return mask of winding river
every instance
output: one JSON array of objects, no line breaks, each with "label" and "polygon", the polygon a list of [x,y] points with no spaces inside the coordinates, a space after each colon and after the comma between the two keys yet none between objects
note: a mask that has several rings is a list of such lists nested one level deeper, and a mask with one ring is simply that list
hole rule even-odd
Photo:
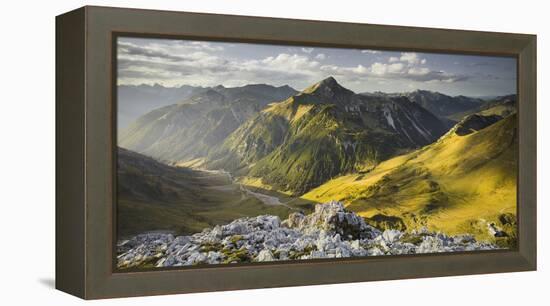
[{"label": "winding river", "polygon": [[230,173],[222,169],[218,170],[194,169],[196,170],[213,174],[218,174],[227,177],[229,184],[222,186],[216,186],[216,188],[226,188],[231,185],[238,184],[239,186],[239,190],[246,196],[250,197],[254,197],[266,205],[275,206],[284,206],[290,209],[294,209],[286,203],[289,202],[283,203],[278,197],[258,192],[253,191],[251,190],[241,183],[236,181]]}]

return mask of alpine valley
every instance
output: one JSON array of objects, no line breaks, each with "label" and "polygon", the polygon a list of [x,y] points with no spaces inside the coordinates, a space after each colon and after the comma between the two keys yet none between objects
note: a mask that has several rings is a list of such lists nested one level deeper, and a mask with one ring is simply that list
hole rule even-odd
[{"label": "alpine valley", "polygon": [[[118,134],[117,217],[120,267],[158,266],[310,258],[396,254],[435,251],[511,248],[516,247],[516,185],[518,153],[516,95],[486,99],[462,96],[452,96],[425,90],[401,93],[356,93],[344,87],[334,77],[328,77],[299,92],[288,86],[276,87],[264,84],[253,84],[240,87],[191,87],[170,88],[143,85],[119,87],[119,99],[126,110]],[[255,245],[258,234],[252,230],[274,236],[262,227],[265,222],[274,231],[287,234],[270,247],[264,235]],[[322,239],[333,241],[334,250],[329,250],[318,245]],[[311,241],[302,245],[296,246],[297,241]],[[250,229],[235,229],[236,224]],[[328,214],[323,206],[332,207]]]}]

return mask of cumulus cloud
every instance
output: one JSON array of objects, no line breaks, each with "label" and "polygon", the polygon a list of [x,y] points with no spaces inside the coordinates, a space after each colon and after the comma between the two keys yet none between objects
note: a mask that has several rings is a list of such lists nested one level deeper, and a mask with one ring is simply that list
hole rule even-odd
[{"label": "cumulus cloud", "polygon": [[444,82],[449,83],[468,80],[468,76],[449,73],[443,71],[433,70],[425,66],[427,62],[426,58],[421,58],[417,53],[411,52],[404,52],[397,56],[388,57],[386,62],[374,62],[369,67],[362,69],[342,69],[332,68],[331,71],[346,72],[353,72],[360,73],[378,81],[384,80],[388,81],[394,79],[406,80],[420,82]]},{"label": "cumulus cloud", "polygon": [[419,57],[418,57],[417,53],[411,52],[405,52],[401,54],[400,61],[406,62],[410,65],[414,65],[419,63],[420,61]]},{"label": "cumulus cloud", "polygon": [[[205,42],[196,42],[165,40],[151,40],[146,43],[131,39],[118,42],[118,83],[131,84],[154,83],[158,82],[170,86],[185,84],[208,86],[223,84],[229,86],[237,86],[253,83],[267,83],[275,85],[289,84],[300,89],[329,75],[335,76],[343,82],[360,83],[372,80],[380,84],[398,80],[404,80],[420,82],[454,82],[466,80],[466,76],[459,75],[431,69],[425,65],[427,61],[416,53],[406,52],[383,61],[358,63],[350,65],[327,63],[328,56],[324,53],[313,54],[314,48],[301,48],[294,52],[289,49],[281,49],[278,54],[254,58],[243,56],[228,56],[222,45]],[[376,54],[381,51],[369,50],[361,50],[361,53]]]},{"label": "cumulus cloud", "polygon": [[377,63],[372,64],[370,68],[372,73],[378,75],[382,75],[386,74],[387,70],[388,70],[387,67],[389,65],[385,64],[376,62]]},{"label": "cumulus cloud", "polygon": [[423,65],[427,63],[427,60],[423,58],[420,58],[418,54],[414,52],[404,52],[399,56],[401,57],[397,57],[393,56],[388,59],[388,62],[392,63],[397,62],[401,62],[406,63],[410,66],[421,64]]},{"label": "cumulus cloud", "polygon": [[388,67],[388,72],[393,73],[398,73],[402,72],[405,67],[406,66],[401,63],[396,63],[392,64],[389,64]]},{"label": "cumulus cloud", "polygon": [[325,60],[327,56],[325,54],[321,53],[320,53],[316,55],[315,58],[316,59],[321,60]]}]

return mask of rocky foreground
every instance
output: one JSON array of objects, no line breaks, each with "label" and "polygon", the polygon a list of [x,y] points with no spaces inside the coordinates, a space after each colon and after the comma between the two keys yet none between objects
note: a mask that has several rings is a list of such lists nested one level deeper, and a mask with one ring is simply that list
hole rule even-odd
[{"label": "rocky foreground", "polygon": [[237,219],[227,225],[219,226],[188,236],[175,237],[171,234],[149,233],[138,235],[129,240],[121,241],[118,245],[118,269],[132,268],[185,266],[203,264],[211,264],[330,258],[447,252],[498,249],[496,245],[476,241],[472,235],[448,236],[444,234],[431,232],[426,230],[407,232],[392,230],[381,231],[367,224],[363,218],[352,212],[345,210],[342,203],[335,201],[316,205],[314,212],[308,215],[294,213],[282,222],[277,216],[267,215]]}]

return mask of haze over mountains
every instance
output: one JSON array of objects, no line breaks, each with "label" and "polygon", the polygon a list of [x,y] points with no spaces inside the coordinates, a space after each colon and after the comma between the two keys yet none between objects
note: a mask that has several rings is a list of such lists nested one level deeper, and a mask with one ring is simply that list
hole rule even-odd
[{"label": "haze over mountains", "polygon": [[231,88],[221,86],[205,89],[175,104],[155,109],[140,117],[119,133],[119,145],[140,152],[158,159],[174,161],[196,158],[205,155],[211,147],[221,142],[232,132],[249,118],[256,114],[268,104],[274,101],[280,101],[297,92],[288,86],[276,87],[260,84]]},{"label": "haze over mountains", "polygon": [[[164,106],[181,103],[187,99],[205,92],[209,90],[213,90],[223,95],[227,96],[228,100],[241,98],[245,99],[249,98],[259,100],[263,103],[270,100],[277,101],[282,100],[292,94],[297,92],[288,86],[279,87],[279,88],[261,84],[254,84],[241,87],[230,88],[226,88],[220,85],[215,87],[208,87],[184,85],[177,87],[165,87],[159,84],[151,85],[141,84],[143,85],[119,85],[117,90],[118,110],[118,126],[120,131],[126,129],[128,125],[146,113]],[[237,96],[242,95],[242,97]]]},{"label": "haze over mountains", "polygon": [[[498,211],[512,213],[515,196],[514,165],[517,161],[515,155],[515,95],[496,98],[489,101],[461,96],[452,97],[440,93],[420,90],[403,94],[369,93],[356,94],[342,86],[331,76],[299,92],[287,86],[277,87],[261,84],[232,88],[219,86],[207,88],[180,88],[166,91],[159,107],[153,109],[145,94],[139,104],[142,109],[150,108],[119,133],[120,159],[126,174],[131,169],[148,177],[155,177],[154,171],[161,163],[228,172],[231,179],[258,191],[279,193],[296,198],[299,204],[341,200],[351,209],[368,218],[379,215],[404,219],[402,223],[411,228],[424,225],[447,230],[443,216],[450,211],[462,228],[478,214],[491,220],[500,218]],[[201,194],[212,194],[211,183],[185,183],[181,188],[192,186],[197,199],[183,201],[176,187],[183,178],[171,166],[165,178],[159,178],[154,188],[140,181],[135,184],[147,186],[147,197],[163,192],[157,203],[185,203],[200,202]],[[243,189],[240,193],[233,190],[227,195],[229,207],[243,215],[259,213],[262,204],[252,200],[242,207]],[[191,216],[178,212],[179,220],[190,220],[188,228],[219,223],[210,218],[210,210]],[[128,187],[122,189],[122,197],[128,208],[154,202]],[[206,196],[201,200],[221,210],[220,204]],[[469,188],[468,183],[483,179],[484,185]],[[204,208],[186,204],[190,211],[197,212]],[[276,213],[289,213],[282,206]],[[251,204],[255,209],[241,210]],[[140,89],[165,91],[148,87]],[[144,155],[134,155],[127,149]],[[498,197],[498,201],[491,200],[492,195]],[[184,97],[175,101],[177,95]]]}]

